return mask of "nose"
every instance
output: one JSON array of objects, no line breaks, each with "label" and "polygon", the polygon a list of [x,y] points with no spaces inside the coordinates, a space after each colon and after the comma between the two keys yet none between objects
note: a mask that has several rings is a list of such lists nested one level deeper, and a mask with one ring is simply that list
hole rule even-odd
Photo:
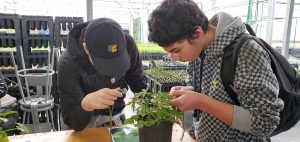
[{"label": "nose", "polygon": [[171,54],[173,53],[168,53],[168,57],[175,61],[179,61],[179,57],[174,54],[175,53]]}]

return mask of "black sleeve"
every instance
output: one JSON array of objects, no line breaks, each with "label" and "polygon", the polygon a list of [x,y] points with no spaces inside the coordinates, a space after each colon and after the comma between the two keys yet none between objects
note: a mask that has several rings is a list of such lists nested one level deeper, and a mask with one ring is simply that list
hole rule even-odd
[{"label": "black sleeve", "polygon": [[4,97],[6,95],[7,91],[7,86],[5,82],[4,78],[1,71],[0,72],[0,98]]},{"label": "black sleeve", "polygon": [[65,59],[63,54],[59,61],[58,66],[58,85],[60,96],[60,100],[62,111],[62,116],[65,123],[67,125],[71,128],[77,131],[79,131],[83,129],[87,126],[91,119],[93,114],[94,113],[85,111],[81,106],[81,102],[85,95],[82,88],[80,84],[80,76],[75,72],[75,68],[70,63],[65,61]]},{"label": "black sleeve", "polygon": [[130,62],[131,62],[131,66],[129,70],[127,72],[125,76],[125,79],[130,88],[134,93],[138,93],[139,92],[147,87],[146,84],[145,78],[142,67],[142,63],[137,46],[135,42],[131,36],[127,34],[125,34],[126,44],[129,55],[131,59]]}]

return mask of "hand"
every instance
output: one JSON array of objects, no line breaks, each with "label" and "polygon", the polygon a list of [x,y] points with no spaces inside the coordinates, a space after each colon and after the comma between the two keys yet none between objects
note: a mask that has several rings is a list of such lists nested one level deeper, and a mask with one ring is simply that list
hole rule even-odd
[{"label": "hand", "polygon": [[198,108],[201,100],[201,98],[203,94],[189,90],[174,90],[169,94],[171,95],[173,99],[171,99],[170,103],[171,105],[176,107],[182,111],[182,112],[195,109],[200,109]]},{"label": "hand", "polygon": [[183,126],[183,122],[179,119],[178,119],[174,121],[176,122],[175,123],[182,127]]},{"label": "hand", "polygon": [[176,90],[188,90],[192,91],[195,89],[191,86],[175,86],[171,88],[170,93],[171,94]]},{"label": "hand", "polygon": [[118,97],[122,97],[122,93],[119,92],[119,88],[114,89],[104,88],[94,92],[93,92],[85,96],[81,102],[81,105],[84,110],[88,111],[92,111],[96,109],[105,109],[114,104],[114,101],[117,100]]}]

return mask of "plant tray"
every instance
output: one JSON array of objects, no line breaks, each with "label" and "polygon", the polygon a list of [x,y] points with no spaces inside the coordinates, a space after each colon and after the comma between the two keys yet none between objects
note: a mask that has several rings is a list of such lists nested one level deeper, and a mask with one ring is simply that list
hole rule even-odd
[{"label": "plant tray", "polygon": [[139,136],[138,129],[135,127],[131,125],[123,125],[118,127],[114,127],[111,129],[111,133],[113,140],[113,142],[139,142]]}]

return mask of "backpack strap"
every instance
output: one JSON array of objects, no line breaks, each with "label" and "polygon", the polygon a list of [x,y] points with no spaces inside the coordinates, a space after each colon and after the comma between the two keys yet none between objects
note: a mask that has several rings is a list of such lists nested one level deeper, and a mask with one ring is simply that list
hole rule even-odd
[{"label": "backpack strap", "polygon": [[237,62],[239,51],[242,46],[250,37],[248,34],[244,33],[242,33],[242,34],[235,38],[234,41],[224,48],[224,51],[222,59],[221,68],[221,79],[224,87],[229,96],[234,102],[236,105],[240,105],[240,104],[237,98],[237,94],[233,89],[233,84],[235,72],[236,70]]},{"label": "backpack strap", "polygon": [[[240,105],[239,101],[238,101],[236,92],[233,89],[233,85],[234,77],[236,69],[238,56],[240,49],[245,42],[250,38],[255,40],[258,42],[257,38],[255,37],[256,35],[254,31],[251,27],[251,26],[246,23],[244,23],[245,26],[249,34],[243,33],[236,37],[233,42],[232,42],[227,46],[224,49],[223,58],[222,56],[221,73],[221,79],[224,87],[229,96],[234,102],[236,105]],[[258,43],[261,45],[261,42]]]},{"label": "backpack strap", "polygon": [[256,37],[256,34],[250,25],[246,23],[244,23],[245,26],[249,34]]},{"label": "backpack strap", "polygon": [[[237,62],[239,51],[243,44],[249,39],[251,39],[255,41],[267,52],[270,57],[271,61],[271,65],[274,72],[277,72],[276,76],[278,80],[281,90],[285,90],[284,91],[297,97],[299,97],[299,95],[294,93],[295,90],[291,90],[291,84],[299,84],[298,75],[296,71],[290,66],[287,60],[271,47],[264,41],[257,37],[246,34],[241,34],[231,43],[226,47],[224,48],[224,52],[222,60],[221,69],[221,77],[223,85],[230,98],[233,100],[236,105],[240,104],[237,99],[237,95],[235,91],[233,89],[233,84],[235,72],[236,70]],[[288,74],[290,76],[296,76],[295,78],[291,78],[287,82],[287,79],[283,77],[284,74]],[[299,92],[300,90],[296,90],[296,92]],[[292,81],[292,83],[288,82],[291,81]],[[285,82],[286,83],[281,83],[281,82]]]},{"label": "backpack strap", "polygon": [[234,77],[236,69],[239,51],[243,44],[249,39],[253,40],[256,42],[266,51],[270,58],[271,62],[271,66],[274,73],[275,74],[279,84],[279,96],[284,102],[284,109],[280,113],[280,123],[278,124],[276,129],[272,132],[271,136],[275,135],[288,130],[294,126],[298,122],[300,118],[300,82],[299,84],[300,79],[298,74],[295,69],[291,66],[289,64],[285,57],[283,57],[280,53],[276,51],[267,43],[263,40],[255,36],[255,34],[252,29],[250,25],[245,25],[247,29],[250,34],[242,34],[237,37],[234,41],[224,48],[224,53],[222,58],[221,71],[221,79],[224,87],[229,96],[234,102],[235,105],[240,105],[239,101],[238,101],[236,92],[233,89],[233,85]]}]

